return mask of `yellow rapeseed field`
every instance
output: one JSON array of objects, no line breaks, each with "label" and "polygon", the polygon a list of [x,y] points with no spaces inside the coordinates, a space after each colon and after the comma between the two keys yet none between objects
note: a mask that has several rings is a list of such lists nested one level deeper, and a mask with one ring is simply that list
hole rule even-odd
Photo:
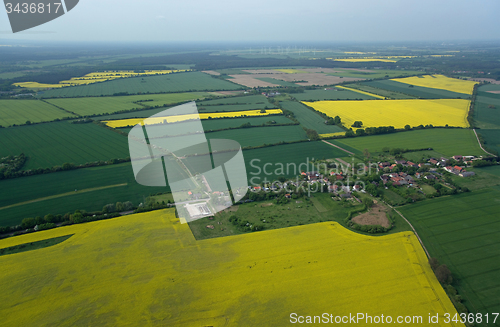
[{"label": "yellow rapeseed field", "polygon": [[275,69],[273,70],[277,71],[290,74],[309,73],[307,71],[296,69]]},{"label": "yellow rapeseed field", "polygon": [[395,81],[407,84],[436,89],[441,89],[459,93],[468,94],[472,94],[473,92],[474,85],[479,83],[478,82],[466,80],[462,80],[448,77],[441,75],[425,75],[421,77],[412,77],[392,79],[394,81]]},{"label": "yellow rapeseed field", "polygon": [[[352,58],[348,59],[332,59],[335,61],[352,62],[372,62],[376,61],[381,62],[397,62],[396,60],[379,58]],[[331,59],[333,58],[325,58],[327,59]]]},{"label": "yellow rapeseed field", "polygon": [[337,136],[341,136],[345,135],[345,132],[338,132],[334,133],[329,133],[323,134],[319,134],[319,137],[323,139],[323,138],[327,138]]},{"label": "yellow rapeseed field", "polygon": [[68,80],[61,81],[57,84],[47,84],[35,82],[30,82],[14,83],[13,85],[26,88],[57,88],[69,86],[90,84],[120,78],[140,76],[159,75],[168,74],[176,72],[186,71],[184,70],[148,70],[143,72],[125,71],[110,71],[98,72],[90,73],[81,77],[75,77]]},{"label": "yellow rapeseed field", "polygon": [[355,92],[362,94],[364,94],[373,97],[381,99],[385,99],[385,97],[381,96],[371,93],[363,91],[356,89],[346,87],[342,86],[334,86],[337,88],[343,89]]},{"label": "yellow rapeseed field", "polygon": [[[138,124],[144,125],[144,120],[148,119],[147,120],[150,125],[165,123],[171,123],[189,120],[197,119],[197,114],[190,114],[186,115],[182,115],[164,117],[144,118],[137,118],[117,120],[102,121],[112,128],[126,127],[129,126],[134,126]],[[260,109],[256,110],[251,110],[228,112],[206,113],[200,113],[199,115],[200,119],[219,118],[227,118],[249,116],[262,116],[276,114],[281,114],[283,113],[281,109],[266,109],[266,113],[261,113]]]},{"label": "yellow rapeseed field", "polygon": [[433,100],[413,99],[405,100],[392,100],[334,101],[302,102],[305,104],[331,117],[339,116],[346,127],[350,127],[356,121],[362,121],[364,128],[369,127],[392,126],[396,128],[403,128],[407,124],[413,127],[421,125],[468,127],[467,116],[469,105],[469,100],[459,99],[443,99]]},{"label": "yellow rapeseed field", "polygon": [[[0,275],[0,312],[2,326],[278,326],[289,325],[292,312],[301,315],[321,315],[329,312],[333,317],[361,313],[373,316],[422,316],[422,326],[428,325],[428,315],[456,314],[455,309],[431,270],[424,252],[413,233],[407,232],[378,237],[365,236],[348,231],[336,223],[328,222],[219,238],[196,241],[187,224],[180,224],[172,209],[168,209],[50,230],[0,241],[0,248],[40,240],[74,233],[71,238],[55,246],[16,254],[0,256],[2,271]],[[445,324],[441,318],[439,323],[432,326],[464,326],[460,324]]]}]

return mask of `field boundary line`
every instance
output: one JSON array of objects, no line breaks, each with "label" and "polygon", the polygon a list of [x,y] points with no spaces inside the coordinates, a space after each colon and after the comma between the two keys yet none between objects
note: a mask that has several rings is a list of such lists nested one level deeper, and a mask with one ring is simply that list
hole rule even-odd
[{"label": "field boundary line", "polygon": [[43,99],[38,99],[41,101],[53,107],[70,114],[76,116],[75,118],[83,117],[80,115],[75,113],[58,106],[47,101]]},{"label": "field boundary line", "polygon": [[334,87],[339,88],[354,92],[366,95],[373,97],[377,99],[385,99],[386,97],[376,94],[360,90],[352,88],[341,86],[336,86]]},{"label": "field boundary line", "polygon": [[473,129],[474,132],[479,145],[481,149],[485,152],[490,155],[495,156],[494,154],[490,153],[484,149],[479,139],[475,129]]},{"label": "field boundary line", "polygon": [[416,236],[424,250],[428,258],[430,259],[431,257],[425,246],[419,236],[417,232],[411,223],[395,208],[390,205],[384,201],[385,204],[387,205],[397,213],[409,224]]},{"label": "field boundary line", "polygon": [[28,204],[39,202],[47,200],[54,199],[67,196],[95,191],[100,190],[112,188],[124,186],[128,185],[128,183],[121,183],[123,184],[118,184],[99,187],[94,188],[90,188],[77,191],[63,193],[46,197],[39,198],[14,204],[2,207],[0,207],[0,211],[1,210],[7,209],[23,205]]},{"label": "field boundary line", "polygon": [[322,140],[322,142],[323,142],[339,149],[352,155],[356,155],[355,154],[345,149],[341,148],[341,147],[331,143],[325,140]]}]

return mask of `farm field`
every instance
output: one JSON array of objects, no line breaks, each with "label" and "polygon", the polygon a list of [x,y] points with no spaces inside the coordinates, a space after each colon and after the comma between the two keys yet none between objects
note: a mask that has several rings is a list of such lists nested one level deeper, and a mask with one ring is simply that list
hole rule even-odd
[{"label": "farm field", "polygon": [[[214,112],[235,111],[257,109],[274,108],[275,106],[267,101],[265,97],[260,95],[256,96],[232,97],[212,100],[198,101],[196,102],[198,110],[202,112]],[[132,118],[147,118],[169,108],[163,108],[148,109],[137,111],[124,113],[120,113],[96,117],[97,120],[112,120]],[[147,95],[144,97],[149,98],[156,95]]]},{"label": "farm field", "polygon": [[381,152],[383,148],[420,149],[428,147],[441,154],[448,157],[455,155],[476,155],[474,156],[487,155],[480,148],[476,138],[472,130],[466,129],[428,129],[424,130],[416,130],[389,134],[347,138],[335,141],[339,144],[345,144],[361,151],[367,149],[371,152]]},{"label": "farm field", "polygon": [[260,78],[256,78],[259,80],[273,84],[275,84],[281,86],[289,86],[294,87],[298,86],[298,85],[294,83],[281,80],[273,78],[262,77]]},{"label": "farm field", "polygon": [[276,107],[265,99],[266,101],[265,103],[261,103],[255,104],[256,103],[242,104],[237,104],[233,105],[229,104],[221,105],[208,106],[204,106],[203,103],[197,103],[198,110],[200,114],[206,113],[225,112],[232,112],[243,111],[267,109],[276,109]]},{"label": "farm field", "polygon": [[[242,326],[280,325],[290,321],[290,308],[297,308],[297,312],[330,312],[333,304],[336,315],[349,315],[353,308],[371,315],[422,316],[424,320],[431,314],[455,313],[453,306],[430,269],[425,254],[412,232],[405,232],[377,238],[351,233],[335,223],[330,222],[201,241],[196,241],[187,224],[181,225],[170,209],[44,231],[15,238],[21,243],[32,242],[38,237],[44,239],[73,234],[68,240],[48,248],[0,257],[0,263],[5,270],[1,277],[0,313],[5,326],[29,325],[36,321],[60,326],[115,325],[129,324],[148,326],[161,324],[173,326],[217,326],[226,324]],[[0,240],[0,247],[12,246],[12,241]],[[261,314],[248,314],[245,309],[250,307]],[[296,286],[300,275],[300,287]]]},{"label": "farm field", "polygon": [[335,68],[336,71],[328,73],[329,74],[337,76],[369,79],[390,78],[404,76],[421,74],[421,71],[399,70],[390,70],[376,69],[372,70],[364,69],[353,69],[339,68]]},{"label": "farm field", "polygon": [[327,134],[332,133],[345,132],[345,130],[335,125],[326,125],[324,119],[316,113],[302,104],[297,102],[290,101],[286,101],[281,103],[284,109],[288,110],[294,113],[295,117],[300,123],[300,124],[306,128],[316,130],[320,134]]},{"label": "farm field", "polygon": [[357,99],[365,100],[374,99],[374,97],[364,94],[343,89],[331,88],[333,89],[326,89],[306,90],[302,93],[298,93],[291,95],[299,101],[311,101],[334,100],[359,100]]},{"label": "farm field", "polygon": [[259,79],[266,78],[275,79],[297,84],[302,86],[319,85],[329,85],[338,84],[351,81],[364,80],[364,78],[348,77],[341,77],[333,75],[316,72],[303,72],[286,73],[275,70],[263,69],[257,70],[245,70],[253,74],[249,75],[244,75],[240,74],[236,75],[229,75],[232,77],[231,81],[243,85],[250,87],[254,87],[259,86],[263,87],[272,86],[278,86],[274,83],[265,82]]},{"label": "farm field", "polygon": [[[290,126],[273,126],[235,129],[232,130],[216,131],[206,134],[206,139],[230,139],[238,142],[242,147],[257,146],[261,146],[267,144],[276,144],[282,142],[291,142],[295,141],[306,140],[307,138],[305,131],[299,125],[292,125]],[[173,143],[178,142],[177,133],[173,132],[169,136],[169,131],[157,131],[154,126],[156,132],[162,133],[160,137],[168,137],[168,142]],[[192,137],[196,138],[196,134],[189,135],[181,135],[182,142],[186,142],[186,139]],[[179,127],[180,126],[176,126],[177,131]],[[181,130],[185,131],[182,127]],[[150,128],[148,131],[152,131]]]},{"label": "farm field", "polygon": [[206,106],[207,108],[211,106],[239,105],[250,105],[255,106],[254,109],[262,109],[266,106],[270,106],[272,105],[265,96],[258,94],[260,95],[249,95],[233,97],[221,98],[209,100],[204,100],[196,103],[199,106]]},{"label": "farm field", "polygon": [[357,58],[343,59],[339,59],[335,58],[337,59],[333,59],[334,61],[351,62],[381,62],[394,63],[398,61],[396,60],[379,58]]},{"label": "farm field", "polygon": [[413,85],[430,88],[446,90],[453,92],[465,94],[472,94],[474,86],[479,83],[474,81],[456,79],[447,77],[443,75],[423,75],[425,76],[410,77],[395,79],[392,81]]},{"label": "farm field", "polygon": [[396,98],[403,98],[403,96],[410,98],[435,99],[455,99],[459,98],[468,99],[472,96],[468,94],[454,92],[447,90],[420,86],[403,83],[398,80],[382,80],[363,82],[358,85],[376,88],[381,95],[383,91],[390,92],[394,92],[395,96],[388,96]]},{"label": "farm field", "polygon": [[[320,141],[304,142],[291,144],[277,145],[269,147],[254,149],[243,150],[249,185],[258,185],[266,179],[272,181],[281,177],[290,178],[295,178],[302,171],[308,171],[313,170],[313,166],[311,162],[313,159],[334,158],[345,156],[346,152],[326,144]],[[202,170],[200,164],[205,159],[201,156],[196,157],[191,157],[187,160],[183,161],[191,172],[198,172]],[[208,134],[209,138],[212,133]],[[280,154],[278,157],[276,153]]]},{"label": "farm field", "polygon": [[477,130],[478,135],[480,135],[484,138],[485,142],[484,146],[485,146],[486,150],[489,150],[489,152],[500,154],[500,129],[480,129],[482,130]]},{"label": "farm field", "polygon": [[462,187],[466,187],[470,190],[477,190],[492,187],[492,188],[500,185],[500,166],[496,165],[492,166],[477,168],[468,168],[467,171],[472,171],[476,173],[475,175],[467,178],[461,178],[460,176],[452,175],[451,178],[458,186]]},{"label": "farm field", "polygon": [[128,92],[129,94],[152,93],[203,91],[232,90],[237,90],[242,88],[232,83],[222,80],[214,78],[209,75],[199,72],[185,72],[172,74],[156,76],[136,77],[120,79],[93,84],[54,89],[45,91],[39,95],[43,98],[67,97],[109,96],[118,93]]},{"label": "farm field", "polygon": [[401,129],[408,125],[412,127],[423,125],[468,127],[468,123],[466,118],[469,106],[469,101],[460,99],[423,100],[418,99],[413,100],[376,100],[354,101],[332,101],[302,102],[305,104],[331,117],[340,116],[344,125],[348,128],[356,121],[362,121],[363,125],[362,128],[370,127],[389,126],[393,126],[397,129]]},{"label": "farm field", "polygon": [[56,99],[46,99],[47,102],[81,116],[94,115],[101,114],[112,113],[124,110],[138,109],[157,106],[162,106],[185,101],[200,99],[213,95],[213,93],[203,92],[187,92],[185,93],[156,94],[106,97],[88,97],[78,98]]},{"label": "farm field", "polygon": [[55,166],[61,166],[65,163],[83,164],[89,162],[104,161],[112,159],[129,157],[127,138],[114,132],[91,123],[83,124],[74,124],[65,121],[49,123],[0,129],[0,157],[11,155],[16,156],[22,153],[29,157],[22,170],[27,170],[39,168],[49,168]]},{"label": "farm field", "polygon": [[349,88],[358,90],[361,92],[365,92],[371,94],[378,95],[379,97],[391,99],[415,99],[415,97],[401,93],[380,88],[369,85],[368,83],[376,83],[380,81],[373,81],[373,82],[358,83],[354,84],[349,84]]},{"label": "farm field", "polygon": [[[500,117],[499,113],[500,105],[500,94],[497,94],[486,92],[491,85],[479,86],[476,98],[474,110],[474,117],[475,125],[480,128],[476,130],[478,134],[482,136],[485,142],[485,147],[491,152],[500,153]],[[498,87],[498,85],[494,85],[493,86]]]},{"label": "farm field", "polygon": [[496,92],[500,91],[500,81],[498,81],[490,79],[485,79],[492,84],[489,84],[481,85],[478,90],[478,91],[493,92],[491,91]]},{"label": "farm field", "polygon": [[131,126],[138,124],[142,125],[147,124],[152,125],[165,123],[173,123],[197,119],[203,120],[208,119],[214,119],[238,117],[263,116],[276,115],[280,115],[283,113],[281,109],[266,109],[264,113],[259,110],[251,110],[230,112],[226,112],[191,114],[164,117],[136,118],[118,120],[102,121],[111,127],[116,128]]},{"label": "farm field", "polygon": [[61,119],[67,117],[76,117],[76,116],[55,107],[42,101],[36,100],[0,100],[0,126],[7,127],[16,124],[16,125],[25,124],[28,120],[33,123],[37,122],[52,121],[56,119]]},{"label": "farm field", "polygon": [[482,129],[500,129],[500,94],[494,94],[482,91],[483,87],[481,86],[477,93],[474,110],[474,119],[477,126]]},{"label": "farm field", "polygon": [[[323,159],[343,157],[347,155],[347,153],[339,149],[320,141],[313,141],[309,142],[303,142],[291,144],[277,145],[263,148],[243,150],[248,178],[250,185],[260,184],[266,177],[269,181],[281,177],[294,178],[303,171],[309,171],[313,170],[311,162],[314,159]],[[189,170],[193,172],[199,171],[196,160],[190,158],[189,162],[185,162]],[[269,164],[265,167],[266,171],[264,171],[264,165]],[[211,137],[211,133],[207,135]],[[279,152],[279,156],[275,155]]]},{"label": "farm field", "polygon": [[[270,124],[273,120],[276,124],[291,124],[294,122],[282,115],[273,115],[272,117],[262,116],[257,116],[241,118],[219,119],[212,119],[210,120],[206,119],[201,121],[203,127],[205,132],[222,129],[229,128],[238,128],[245,124],[249,123],[252,126],[259,126],[263,124],[272,125]],[[191,126],[198,126],[197,123],[189,122],[184,122],[185,130],[190,130]],[[120,128],[120,130],[128,133],[131,129],[131,127],[128,128]],[[158,128],[164,128],[164,126],[158,126]],[[167,133],[168,135],[168,130],[165,130]]]},{"label": "farm field", "polygon": [[307,139],[306,133],[301,126],[295,125],[290,126],[276,126],[247,128],[213,132],[206,135],[207,139],[229,139],[237,141],[242,147],[251,146],[257,146],[267,144],[275,144],[281,142],[289,142]]},{"label": "farm field", "polygon": [[136,183],[130,163],[80,169],[4,180],[0,181],[0,226],[11,226],[20,224],[23,219],[29,217],[43,216],[50,213],[55,214],[64,214],[68,212],[73,212],[77,209],[89,211],[101,210],[105,204],[130,201],[137,205],[143,202],[148,195],[160,192],[169,192],[169,187],[145,187]]},{"label": "farm field", "polygon": [[[500,246],[498,242],[498,234],[500,230],[500,222],[497,215],[500,210],[500,192],[492,189],[485,189],[450,197],[444,197],[437,199],[429,200],[402,207],[401,211],[414,226],[419,234],[431,255],[447,265],[458,280],[457,288],[470,312],[492,313],[500,311],[500,303],[497,296],[500,286],[498,277],[500,273],[500,262],[494,259],[500,255]],[[499,322],[494,326],[500,326]],[[487,324],[477,324],[483,326]]]},{"label": "farm field", "polygon": [[347,90],[353,92],[358,93],[369,96],[373,98],[380,99],[386,99],[384,98],[386,97],[382,96],[372,93],[368,92],[353,88],[350,88],[342,86],[338,86],[336,87],[342,89]]},{"label": "farm field", "polygon": [[93,83],[102,82],[121,78],[125,78],[142,76],[161,75],[169,74],[173,73],[182,72],[179,70],[156,70],[154,71],[145,71],[142,73],[137,73],[133,71],[115,71],[93,72],[81,77],[74,77],[69,80],[61,81],[57,84],[47,84],[35,82],[28,82],[14,83],[15,86],[26,88],[40,89],[41,88],[57,88],[71,86],[92,84]]}]

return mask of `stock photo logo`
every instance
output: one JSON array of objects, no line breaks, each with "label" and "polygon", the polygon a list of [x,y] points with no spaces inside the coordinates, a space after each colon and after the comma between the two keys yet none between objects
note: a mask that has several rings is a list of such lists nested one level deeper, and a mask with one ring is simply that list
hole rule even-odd
[{"label": "stock photo logo", "polygon": [[128,137],[130,156],[135,179],[139,184],[147,186],[169,186],[174,200],[179,217],[183,223],[210,216],[231,206],[244,197],[248,190],[248,184],[245,164],[242,149],[238,142],[226,139],[207,139],[205,135],[195,102],[191,102],[165,110],[146,119],[132,128]]},{"label": "stock photo logo", "polygon": [[78,4],[79,0],[39,0],[35,2],[25,2],[25,0],[4,0],[5,7],[7,12],[12,30],[13,34],[22,31],[44,24],[61,16],[73,9]]}]

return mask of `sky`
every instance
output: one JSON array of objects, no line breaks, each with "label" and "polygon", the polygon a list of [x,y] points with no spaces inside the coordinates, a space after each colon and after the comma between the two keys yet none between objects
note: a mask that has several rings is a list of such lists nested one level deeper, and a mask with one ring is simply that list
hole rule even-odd
[{"label": "sky", "polygon": [[500,11],[500,1],[496,0],[344,0],[257,0],[253,1],[221,0],[81,0],[74,9],[57,19],[23,32],[12,33],[5,9],[0,10],[0,39],[4,40],[139,42],[197,42],[201,41],[248,42],[272,42],[297,41],[320,42],[354,42],[480,40],[500,40],[500,21],[497,16]]}]

